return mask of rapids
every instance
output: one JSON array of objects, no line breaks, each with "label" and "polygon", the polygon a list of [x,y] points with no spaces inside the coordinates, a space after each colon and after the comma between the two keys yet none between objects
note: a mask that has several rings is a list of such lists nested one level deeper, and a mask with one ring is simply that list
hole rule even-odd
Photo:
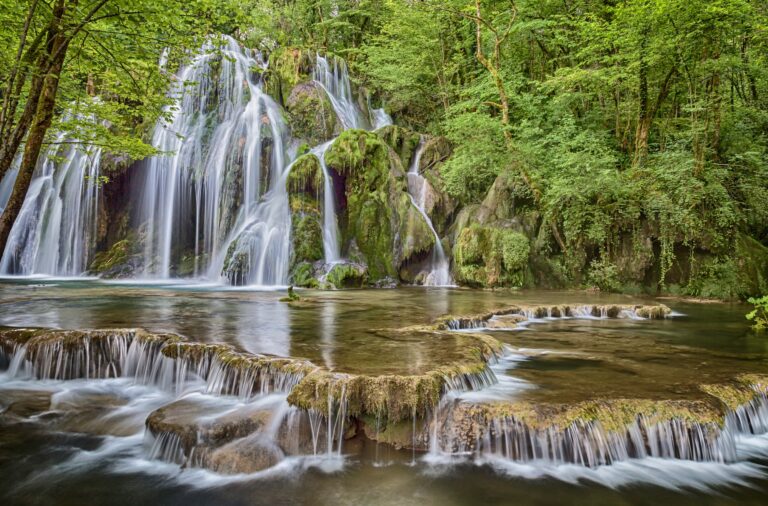
[{"label": "rapids", "polygon": [[[745,332],[739,306],[705,306],[665,301],[674,311],[663,312],[658,301],[555,292],[501,293],[429,288],[301,293],[308,301],[297,305],[278,302],[279,293],[74,281],[39,282],[7,281],[0,284],[0,325],[7,327],[92,328],[85,331],[2,331],[0,469],[10,478],[2,494],[14,503],[39,492],[44,497],[84,489],[97,503],[110,497],[106,483],[149,501],[181,496],[195,502],[228,496],[237,504],[258,491],[265,504],[288,496],[293,503],[428,503],[473,504],[478,496],[491,500],[498,493],[539,495],[551,488],[553,499],[568,496],[612,501],[621,495],[643,502],[642,489],[670,501],[710,501],[722,493],[746,503],[758,502],[768,485],[762,466],[768,462],[768,385],[759,379],[734,380],[741,373],[757,379],[765,370],[766,344]],[[438,397],[408,398],[408,380],[424,377],[438,382]],[[517,326],[476,324],[471,331],[453,322],[491,322],[513,316]],[[399,382],[394,398],[368,399],[366,391],[388,391],[390,380]],[[464,350],[475,345],[485,357],[478,368]],[[458,478],[471,480],[474,495],[454,488]],[[130,323],[148,330],[111,330]],[[731,406],[716,410],[712,395]],[[405,303],[415,310],[405,316],[400,309]],[[358,480],[377,483],[367,491]],[[717,337],[708,333],[717,319]],[[315,496],[301,491],[316,486]],[[329,495],[341,485],[341,496]]]}]

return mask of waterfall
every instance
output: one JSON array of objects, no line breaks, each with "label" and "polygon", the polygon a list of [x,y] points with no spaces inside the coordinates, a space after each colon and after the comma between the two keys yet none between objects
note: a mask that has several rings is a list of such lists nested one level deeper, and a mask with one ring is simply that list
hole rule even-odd
[{"label": "waterfall", "polygon": [[[5,250],[0,261],[0,273],[8,275],[39,275],[78,276],[86,271],[90,262],[96,240],[98,220],[97,212],[100,195],[100,171],[101,149],[79,144],[76,139],[69,138],[65,133],[60,133],[50,149],[38,164],[18,216],[11,230]],[[9,199],[18,169],[18,163],[4,178],[0,186],[0,203],[4,207]]]},{"label": "waterfall", "polygon": [[325,153],[332,144],[332,140],[312,149],[311,153],[317,157],[323,172],[324,181],[323,222],[323,232],[324,258],[326,264],[331,264],[339,261],[341,257],[340,248],[338,224],[336,213],[335,194],[333,186],[333,182],[325,161]]},{"label": "waterfall", "polygon": [[427,188],[428,184],[426,180],[419,172],[419,168],[421,157],[423,150],[423,138],[419,144],[414,154],[412,162],[407,174],[408,180],[408,189],[411,200],[413,204],[425,220],[435,238],[435,242],[430,263],[430,271],[425,280],[424,285],[431,286],[448,286],[453,285],[453,280],[451,279],[449,262],[445,254],[440,237],[434,227],[433,224],[426,211]]},{"label": "waterfall", "polygon": [[328,96],[337,115],[344,129],[366,129],[370,126],[364,119],[359,107],[353,98],[349,76],[346,65],[343,60],[333,58],[333,65],[330,64],[326,58],[317,54],[313,76],[314,80],[322,87]]},{"label": "waterfall", "polygon": [[[325,91],[342,126],[343,130],[354,129],[368,129],[371,125],[375,129],[392,124],[392,118],[382,109],[370,109],[370,122],[365,122],[363,113],[353,98],[348,70],[343,60],[333,58],[333,66],[329,63],[328,59],[318,54],[316,60],[313,76],[314,81]],[[332,179],[325,161],[325,154],[336,139],[333,139],[310,150],[319,160],[324,177],[323,228],[324,260],[326,264],[332,264],[341,260],[338,224],[336,213],[335,192]]]},{"label": "waterfall", "polygon": [[379,130],[377,129],[393,124],[392,119],[390,115],[382,108],[376,109],[370,109],[370,105],[369,108],[371,111],[371,121],[374,130]]},{"label": "waterfall", "polygon": [[1,216],[10,198],[16,178],[18,174],[20,160],[17,157],[14,161],[12,166],[0,181],[0,214]]},{"label": "waterfall", "polygon": [[279,285],[287,281],[290,218],[285,180],[287,169],[283,144],[286,128],[278,105],[264,93],[251,68],[265,67],[259,55],[243,49],[231,37],[224,37],[220,48],[209,42],[190,64],[179,72],[171,94],[179,97],[168,122],[159,121],[152,138],[152,145],[170,155],[154,157],[147,162],[141,195],[140,216],[144,229],[144,276],[156,278],[168,278],[173,274],[171,266],[180,266],[184,250],[193,255],[191,274],[217,280],[224,276],[233,284]]}]

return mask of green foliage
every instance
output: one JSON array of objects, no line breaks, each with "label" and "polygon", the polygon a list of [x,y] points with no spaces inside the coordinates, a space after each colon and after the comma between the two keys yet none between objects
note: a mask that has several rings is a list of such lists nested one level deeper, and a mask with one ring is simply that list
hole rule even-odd
[{"label": "green foliage", "polygon": [[757,330],[763,330],[768,328],[768,296],[764,296],[759,298],[749,298],[748,302],[754,305],[754,309],[746,315],[747,319],[753,322],[753,328]]},{"label": "green foliage", "polygon": [[457,281],[471,286],[492,287],[508,285],[515,286],[523,286],[530,253],[530,246],[528,238],[519,232],[509,229],[471,224],[459,233],[453,251]]},{"label": "green foliage", "polygon": [[619,291],[620,287],[619,274],[618,269],[615,265],[604,259],[594,260],[590,265],[588,276],[588,280],[590,284],[598,288],[602,291],[613,292]]}]

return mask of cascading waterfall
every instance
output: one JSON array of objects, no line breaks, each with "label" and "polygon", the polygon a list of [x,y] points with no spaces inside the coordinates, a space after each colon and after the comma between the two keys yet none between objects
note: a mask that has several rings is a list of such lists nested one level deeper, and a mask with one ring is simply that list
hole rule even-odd
[{"label": "cascading waterfall", "polygon": [[326,264],[332,264],[337,262],[341,259],[339,236],[338,221],[336,213],[336,208],[333,182],[329,171],[325,161],[325,153],[332,144],[332,140],[312,149],[311,153],[317,157],[323,172],[324,182],[323,193],[324,191],[323,212],[323,233],[324,259]]},{"label": "cascading waterfall", "polygon": [[19,166],[19,160],[17,157],[14,161],[12,166],[0,181],[0,214],[1,216],[10,198],[16,178],[18,174]]},{"label": "cascading waterfall", "polygon": [[[60,133],[51,148],[41,160],[36,169],[20,211],[10,233],[5,250],[0,261],[0,273],[8,275],[39,275],[72,276],[82,275],[88,268],[96,241],[100,192],[100,176],[101,148],[93,148],[69,138],[65,133]],[[5,176],[0,187],[0,203],[4,207],[9,199],[18,169],[18,164],[14,164],[14,168]]]},{"label": "cascading waterfall", "polygon": [[353,97],[349,76],[346,65],[343,60],[333,58],[333,64],[329,63],[328,59],[318,54],[313,75],[314,80],[323,88],[329,98],[341,124],[344,129],[366,129],[370,127],[365,119]]},{"label": "cascading waterfall", "polygon": [[231,37],[224,37],[220,48],[209,42],[189,65],[181,70],[172,93],[180,97],[169,122],[158,122],[151,144],[170,155],[153,157],[146,165],[140,216],[145,235],[144,276],[165,279],[174,274],[171,267],[181,265],[183,250],[194,252],[191,274],[217,280],[223,275],[233,284],[279,285],[286,283],[289,252],[289,235],[290,220],[285,179],[287,171],[284,149],[285,125],[278,105],[263,92],[251,69],[264,66],[258,55],[243,49]]},{"label": "cascading waterfall", "polygon": [[[316,83],[325,91],[344,130],[358,128],[358,129],[379,128],[392,124],[392,118],[382,109],[369,109],[370,121],[364,121],[364,114],[353,97],[348,70],[343,60],[333,58],[333,65],[329,63],[328,59],[318,54],[316,60],[313,77]],[[335,192],[331,175],[325,162],[325,154],[336,139],[333,139],[310,150],[319,160],[324,176],[323,227],[324,259],[326,264],[334,264],[341,260],[338,225],[336,213]]]},{"label": "cascading waterfall", "polygon": [[428,184],[426,180],[419,172],[420,161],[423,150],[423,139],[419,144],[414,154],[412,162],[407,174],[408,180],[408,189],[411,200],[413,204],[423,217],[430,229],[435,239],[435,244],[432,253],[432,257],[430,263],[430,271],[425,280],[423,285],[432,286],[449,286],[453,284],[450,274],[450,267],[448,259],[444,251],[441,240],[430,219],[426,211],[427,187]]}]

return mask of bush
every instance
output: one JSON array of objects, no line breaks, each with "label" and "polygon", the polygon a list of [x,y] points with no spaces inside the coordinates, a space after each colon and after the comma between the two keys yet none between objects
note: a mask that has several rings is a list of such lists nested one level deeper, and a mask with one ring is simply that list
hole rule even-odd
[{"label": "bush", "polygon": [[768,296],[764,296],[759,298],[749,298],[748,301],[754,305],[754,310],[750,312],[746,316],[747,319],[753,322],[753,328],[760,331],[768,328]]},{"label": "bush", "polygon": [[595,260],[591,263],[588,277],[589,283],[603,291],[614,292],[619,290],[621,286],[619,279],[618,267],[607,260],[601,259]]}]

